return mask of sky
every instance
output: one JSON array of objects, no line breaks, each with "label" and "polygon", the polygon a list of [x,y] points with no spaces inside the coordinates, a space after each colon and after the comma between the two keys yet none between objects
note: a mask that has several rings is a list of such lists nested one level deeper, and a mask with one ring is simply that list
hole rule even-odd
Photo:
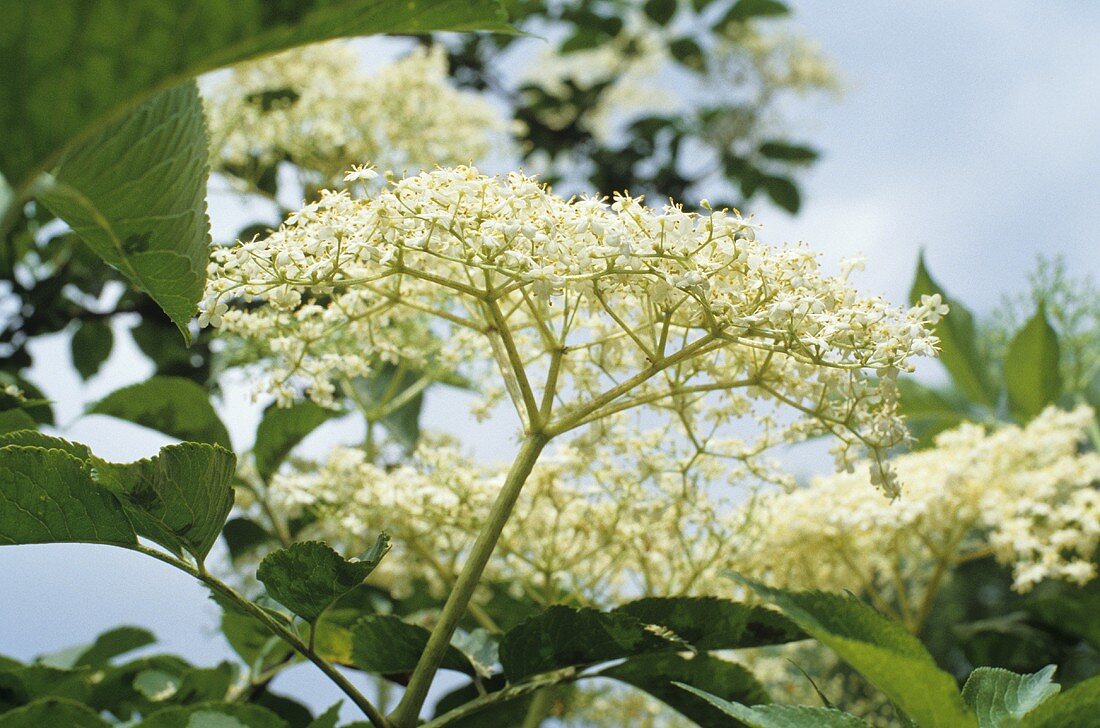
[{"label": "sky", "polygon": [[[946,289],[982,313],[993,309],[1003,294],[1020,290],[1038,255],[1066,257],[1073,272],[1100,278],[1100,78],[1100,3],[1071,0],[1032,2],[1014,0],[955,2],[929,0],[919,3],[856,3],[794,2],[794,24],[835,60],[847,87],[841,100],[802,109],[791,129],[823,150],[823,158],[803,179],[804,210],[794,218],[763,202],[749,208],[765,226],[764,239],[774,242],[805,240],[830,260],[861,254],[870,260],[856,280],[864,288],[903,304],[918,254],[923,248],[932,271]],[[145,625],[157,634],[163,648],[205,665],[230,655],[216,634],[217,609],[190,579],[153,560],[118,549],[72,545],[0,548],[0,653],[23,659],[93,639],[97,633],[121,624]],[[116,336],[116,348],[102,373],[83,386],[69,366],[67,338],[60,334],[39,343],[32,378],[59,404],[63,433],[109,459],[128,460],[150,455],[170,440],[138,427],[96,416],[81,417],[83,404],[152,373],[125,336]],[[427,426],[454,431],[458,420],[466,439],[481,457],[498,458],[511,446],[499,426],[470,427],[453,413],[466,406],[450,393],[432,393],[425,414]],[[278,679],[275,687],[320,709],[341,698],[337,690],[307,664]],[[220,406],[237,446],[249,447],[257,413],[238,386]],[[312,444],[320,447],[333,431],[320,431]]]}]

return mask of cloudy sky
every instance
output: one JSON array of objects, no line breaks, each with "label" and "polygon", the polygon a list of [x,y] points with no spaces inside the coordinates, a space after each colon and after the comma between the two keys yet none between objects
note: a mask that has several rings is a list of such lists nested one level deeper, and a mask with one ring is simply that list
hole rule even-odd
[{"label": "cloudy sky", "polygon": [[[859,3],[795,2],[797,26],[836,60],[848,88],[841,101],[804,110],[798,128],[824,152],[823,159],[804,180],[804,211],[795,219],[762,204],[752,211],[765,223],[768,241],[806,240],[830,259],[862,253],[870,259],[860,284],[902,303],[919,249],[925,249],[933,271],[948,289],[981,311],[993,308],[1002,293],[1019,289],[1038,255],[1065,255],[1074,271],[1100,278],[1100,179],[1100,3],[1068,1],[945,2]],[[215,634],[216,610],[192,581],[157,562],[116,549],[74,546],[0,548],[0,583],[4,584],[0,653],[25,658],[87,640],[118,624],[143,624],[156,632],[165,648],[206,664],[229,655]],[[67,340],[58,336],[39,347],[34,378],[61,406],[67,437],[89,443],[100,456],[123,460],[146,456],[168,441],[139,428],[96,417],[78,418],[83,403],[150,374],[123,336],[104,372],[83,387],[68,367]],[[277,686],[320,707],[339,699],[337,692],[305,665]],[[237,444],[247,447],[256,420],[242,401],[223,403]],[[451,398],[429,400],[428,424],[446,427],[454,418]]]}]

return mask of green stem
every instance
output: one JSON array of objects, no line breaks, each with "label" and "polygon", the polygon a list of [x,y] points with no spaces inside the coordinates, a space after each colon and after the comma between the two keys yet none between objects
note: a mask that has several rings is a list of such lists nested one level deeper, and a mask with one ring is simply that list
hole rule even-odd
[{"label": "green stem", "polygon": [[534,695],[527,711],[521,728],[539,728],[543,721],[548,715],[550,710],[553,706],[554,700],[554,693],[552,688],[546,687]]},{"label": "green stem", "polygon": [[400,702],[389,718],[394,728],[410,728],[415,725],[433,679],[443,660],[454,632],[465,613],[487,563],[511,514],[523,486],[548,439],[540,433],[529,435],[525,438],[482,530],[475,541],[470,554],[450,593],[425,649],[418,662]]},{"label": "green stem", "polygon": [[309,647],[293,632],[260,607],[249,600],[228,585],[201,569],[160,551],[139,544],[129,548],[157,559],[187,573],[205,584],[212,590],[258,621],[313,663],[343,691],[363,712],[375,728],[391,728],[389,721],[336,667],[328,662]]}]

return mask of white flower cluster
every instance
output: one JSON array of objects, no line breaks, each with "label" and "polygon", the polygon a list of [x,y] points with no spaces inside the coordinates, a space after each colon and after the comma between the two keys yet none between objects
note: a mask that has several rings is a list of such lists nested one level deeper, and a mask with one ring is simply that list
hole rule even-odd
[{"label": "white flower cluster", "polygon": [[[747,476],[750,466],[670,448],[667,430],[639,432],[629,426],[596,427],[541,459],[527,482],[486,573],[487,581],[509,583],[509,587],[543,605],[563,601],[607,607],[637,596],[701,593],[718,579],[718,572],[729,565],[727,543],[733,528],[731,503],[708,493],[706,483],[723,478]],[[360,448],[336,447],[321,465],[305,464],[277,473],[270,486],[271,505],[293,517],[306,509],[317,517],[311,532],[350,553],[365,548],[381,529],[390,532],[397,557],[389,559],[394,570],[381,566],[377,578],[401,594],[420,581],[442,596],[456,575],[505,476],[504,469],[478,467],[448,440],[427,436],[409,462],[393,467],[375,466]]]},{"label": "white flower cluster", "polygon": [[[616,413],[640,407],[673,412],[688,430],[708,431],[744,418],[789,439],[825,432],[839,437],[838,458],[847,465],[857,457],[852,444],[875,455],[875,481],[891,494],[897,489],[885,466],[883,452],[907,437],[896,407],[895,373],[910,369],[913,356],[934,354],[936,341],[930,330],[943,308],[932,298],[907,311],[858,293],[845,277],[823,274],[814,254],[802,245],[775,247],[756,241],[757,227],[733,211],[690,214],[671,204],[658,211],[631,197],[562,199],[536,180],[516,172],[500,179],[460,166],[393,181],[368,200],[330,191],[294,214],[273,235],[214,251],[199,322],[266,348],[271,376],[266,386],[286,402],[303,385],[318,403],[333,404],[334,378],[369,374],[378,359],[410,361],[424,369],[495,363],[526,430],[554,436]],[[800,419],[778,426],[774,409],[794,413]]]},{"label": "white flower cluster", "polygon": [[495,145],[507,140],[507,123],[481,96],[456,89],[448,82],[445,53],[441,47],[419,48],[371,76],[363,72],[353,46],[340,41],[312,45],[237,66],[204,94],[211,140],[213,170],[237,175],[255,163],[263,167],[288,159],[300,168],[319,174],[318,186],[338,185],[351,161],[370,160],[386,168],[418,170],[440,164],[462,164],[481,159]]},{"label": "white flower cluster", "polygon": [[935,447],[893,459],[904,487],[900,498],[891,503],[867,495],[867,472],[829,476],[794,492],[763,495],[744,508],[746,527],[729,543],[741,571],[783,587],[863,591],[889,605],[897,603],[902,617],[913,627],[949,568],[968,559],[991,555],[1013,568],[1016,589],[1025,591],[1044,578],[1060,578],[1082,583],[1096,576],[1094,560],[1100,529],[1098,517],[1100,454],[1080,451],[1094,414],[1087,406],[1068,412],[1050,407],[1026,426],[1006,426],[991,432],[973,423],[938,435]]}]

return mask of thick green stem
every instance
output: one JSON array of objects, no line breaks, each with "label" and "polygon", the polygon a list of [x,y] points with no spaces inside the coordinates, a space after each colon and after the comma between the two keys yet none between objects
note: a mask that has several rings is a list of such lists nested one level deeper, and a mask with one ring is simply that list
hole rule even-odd
[{"label": "thick green stem", "polygon": [[546,687],[534,695],[527,711],[521,728],[539,728],[548,715],[554,704],[554,690],[550,687]]},{"label": "thick green stem", "polygon": [[542,433],[526,436],[485,524],[477,538],[462,571],[455,582],[425,649],[419,660],[400,703],[388,719],[395,728],[410,728],[415,725],[433,679],[443,660],[457,625],[464,615],[486,565],[511,514],[523,486],[548,439]]}]

